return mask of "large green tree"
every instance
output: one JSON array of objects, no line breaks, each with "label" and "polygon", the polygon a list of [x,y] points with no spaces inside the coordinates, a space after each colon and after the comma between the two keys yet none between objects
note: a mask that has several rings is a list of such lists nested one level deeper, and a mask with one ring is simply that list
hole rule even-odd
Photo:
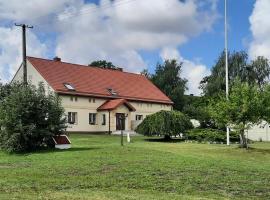
[{"label": "large green tree", "polygon": [[263,120],[270,121],[270,85],[263,85],[261,89],[257,83],[252,85],[245,82],[244,83],[239,80],[236,80],[233,85],[230,92],[229,99],[227,100],[224,95],[219,95],[219,98],[216,98],[211,101],[209,106],[209,110],[213,119],[215,120],[217,124],[226,125],[230,127],[239,132],[241,140],[241,146],[247,148],[247,140],[245,137],[245,130],[247,130],[252,126],[262,121]]},{"label": "large green tree", "polygon": [[45,94],[45,88],[41,85],[37,88],[31,85],[15,84],[9,85],[1,85],[0,90],[0,130],[0,148],[8,152],[14,152],[31,151],[43,147],[49,147],[52,143],[52,136],[62,134],[66,128],[64,116],[64,110],[61,106],[60,99],[53,94]]},{"label": "large green tree", "polygon": [[121,70],[123,69],[121,68],[116,66],[111,62],[104,60],[96,60],[98,61],[94,61],[89,64],[89,66],[94,67],[96,67],[106,69]]},{"label": "large green tree", "polygon": [[[248,56],[246,52],[241,51],[237,52],[230,53],[229,51],[228,58],[229,80],[230,86],[237,79],[242,82],[246,82],[250,84],[258,84],[260,88],[268,80],[270,73],[270,68],[269,63],[267,59],[263,57],[257,57],[254,61],[248,62]],[[200,86],[206,96],[217,96],[221,92],[225,93],[225,54],[223,51],[216,62],[211,71],[211,75],[204,77],[202,81]]]},{"label": "large green tree", "polygon": [[179,63],[175,60],[164,60],[166,61],[162,64],[157,64],[155,72],[155,74],[151,75],[151,79],[153,83],[167,95],[174,103],[174,109],[182,111],[185,104],[185,100],[184,93],[187,88],[186,84],[187,80],[180,77],[181,73],[182,63]]},{"label": "large green tree", "polygon": [[181,134],[181,133],[185,133],[188,130],[193,128],[193,126],[191,122],[189,117],[188,117],[184,114],[178,111],[160,111],[156,113],[155,114],[149,115],[145,118],[141,124],[136,128],[136,132],[148,136],[163,136],[168,139],[172,136],[177,136]]}]

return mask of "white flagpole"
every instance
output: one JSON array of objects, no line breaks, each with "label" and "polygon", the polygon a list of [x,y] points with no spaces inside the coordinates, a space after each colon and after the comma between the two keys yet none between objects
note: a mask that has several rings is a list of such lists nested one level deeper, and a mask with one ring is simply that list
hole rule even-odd
[{"label": "white flagpole", "polygon": [[[225,21],[224,19],[225,25],[224,23],[225,27],[224,26],[225,30],[225,63],[226,79],[226,98],[228,101],[229,93],[229,88],[228,71],[228,46],[227,42],[228,44],[227,37],[227,0],[224,0],[225,14]],[[230,145],[230,139],[229,135],[230,135],[229,127],[227,125],[227,135],[226,133],[227,137],[227,145]]]}]

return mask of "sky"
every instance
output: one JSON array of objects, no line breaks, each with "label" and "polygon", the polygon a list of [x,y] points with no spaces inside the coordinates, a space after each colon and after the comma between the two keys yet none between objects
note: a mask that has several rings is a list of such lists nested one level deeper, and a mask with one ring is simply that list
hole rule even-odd
[{"label": "sky", "polygon": [[[12,79],[22,60],[21,51],[21,28],[14,26],[14,23],[26,23],[35,27],[27,30],[27,55],[51,59],[56,56],[61,57],[62,61],[83,64],[87,64],[95,60],[107,60],[129,72],[138,73],[147,68],[153,74],[156,64],[161,63],[166,59],[176,59],[184,64],[180,75],[188,80],[188,87],[187,94],[191,93],[196,95],[200,94],[199,84],[203,77],[211,74],[211,69],[224,47],[224,0],[90,0],[29,0],[25,1],[17,0],[0,0],[0,78],[2,82],[8,82]],[[227,0],[228,8],[228,46],[230,51],[239,51],[243,50],[248,53],[251,60],[258,56],[264,56],[270,59],[270,0]]]}]

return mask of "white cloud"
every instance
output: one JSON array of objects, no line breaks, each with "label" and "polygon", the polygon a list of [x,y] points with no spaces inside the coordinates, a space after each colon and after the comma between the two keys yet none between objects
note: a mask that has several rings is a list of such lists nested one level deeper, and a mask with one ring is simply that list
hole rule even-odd
[{"label": "white cloud", "polygon": [[[11,1],[0,0],[0,23],[15,22],[27,22],[34,26],[34,32],[31,32],[28,47],[28,55],[34,55],[38,54],[44,56],[44,52],[52,47],[46,47],[47,42],[46,33],[52,34],[55,49],[48,55],[56,55],[61,57],[65,61],[86,64],[94,60],[101,59],[105,59],[111,61],[115,64],[125,68],[128,71],[138,72],[147,66],[140,53],[141,50],[148,51],[159,50],[169,46],[178,47],[189,40],[190,38],[210,29],[217,18],[216,4],[216,0],[187,0],[183,1],[175,0],[116,0],[112,1],[108,0],[100,0],[99,4],[89,3],[82,0],[32,0],[24,1],[22,6],[22,1],[18,0],[9,0]],[[13,60],[5,58],[5,62],[0,60],[0,64],[7,67],[10,74],[14,73],[14,61],[20,62],[20,41],[21,34],[13,29],[4,27],[3,30],[12,32],[12,36],[8,37],[5,43],[0,43],[0,49],[5,49],[5,57],[13,58]],[[7,45],[10,41],[10,37],[16,37],[18,41],[12,48]],[[40,42],[38,37],[42,37]],[[35,48],[35,52],[30,50]]]},{"label": "white cloud", "polygon": [[[21,30],[18,28],[12,27],[14,28],[4,28],[0,27],[0,64],[1,62],[0,71],[1,82],[6,82],[10,80],[15,73],[22,61],[22,47]],[[32,32],[28,32],[27,39],[27,50],[29,54],[30,55],[42,57],[46,55],[46,46],[40,42],[37,38]]]},{"label": "white cloud", "polygon": [[[178,0],[146,0],[126,1],[114,0],[116,1],[102,0],[100,6],[93,4],[85,4],[79,10],[72,9],[71,13],[78,16],[68,19],[69,23],[59,22],[57,26],[58,30],[61,34],[58,38],[57,43],[56,54],[65,60],[83,63],[88,63],[92,60],[101,59],[106,59],[112,61],[117,65],[123,66],[126,70],[138,72],[142,70],[146,65],[139,53],[142,50],[154,50],[173,45],[178,46],[186,42],[189,38],[209,29],[217,17],[216,12],[212,6],[209,12],[201,11],[196,0],[189,0],[182,2]],[[67,19],[64,15],[71,15],[66,11],[59,19]],[[209,4],[215,4],[213,0]]]},{"label": "white cloud", "polygon": [[169,59],[175,59],[179,62],[183,63],[181,75],[182,77],[187,79],[188,81],[187,85],[188,89],[187,93],[189,94],[200,95],[202,91],[199,89],[200,81],[206,76],[210,74],[210,70],[205,65],[192,61],[185,59],[182,57],[177,49],[172,47],[166,47],[165,49],[164,47],[160,53],[160,57],[164,60]]},{"label": "white cloud", "polygon": [[254,8],[252,14],[249,19],[251,25],[250,28],[253,36],[253,40],[250,45],[249,52],[250,55],[253,59],[258,56],[264,56],[270,59],[270,26],[269,22],[270,14],[270,1],[268,0],[257,0],[255,3]]}]

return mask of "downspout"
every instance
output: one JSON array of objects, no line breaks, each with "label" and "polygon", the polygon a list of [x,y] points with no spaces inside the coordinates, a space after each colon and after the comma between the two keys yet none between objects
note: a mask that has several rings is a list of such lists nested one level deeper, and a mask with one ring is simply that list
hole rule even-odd
[{"label": "downspout", "polygon": [[111,134],[111,128],[110,119],[111,121],[110,116],[110,109],[109,111],[109,134]]}]

